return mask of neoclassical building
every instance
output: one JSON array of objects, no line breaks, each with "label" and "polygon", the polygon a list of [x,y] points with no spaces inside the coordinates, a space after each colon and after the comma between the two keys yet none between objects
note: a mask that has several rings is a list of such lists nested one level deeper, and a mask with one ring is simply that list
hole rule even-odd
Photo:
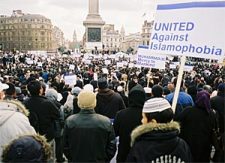
[{"label": "neoclassical building", "polygon": [[149,45],[150,43],[151,32],[153,25],[154,21],[149,22],[146,20],[145,20],[143,25],[142,26],[142,30],[141,34],[142,38],[142,45]]},{"label": "neoclassical building", "polygon": [[53,40],[52,25],[51,20],[41,15],[37,14],[25,14],[20,10],[14,10],[12,15],[10,16],[0,15],[0,44],[2,45],[2,49],[5,50],[16,50],[23,51],[38,50],[42,50],[49,51],[53,49]]},{"label": "neoclassical building", "polygon": [[122,26],[121,31],[117,30],[115,30],[114,24],[105,24],[103,28],[103,42],[104,50],[111,52],[116,52],[121,50],[121,44],[125,36],[125,31],[123,27]]}]

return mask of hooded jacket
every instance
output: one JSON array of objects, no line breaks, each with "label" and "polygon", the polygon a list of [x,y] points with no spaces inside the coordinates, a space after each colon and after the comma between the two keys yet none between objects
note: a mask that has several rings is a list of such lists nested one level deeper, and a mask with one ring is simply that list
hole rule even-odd
[{"label": "hooded jacket", "polygon": [[[0,156],[2,153],[2,147],[6,145],[12,140],[16,138],[21,135],[28,134],[34,134],[36,133],[34,129],[30,124],[27,115],[28,117],[28,112],[22,104],[14,100],[6,101],[5,99],[4,101],[0,101],[0,147]],[[0,161],[1,163],[1,159],[0,157]]]},{"label": "hooded jacket", "polygon": [[122,98],[118,93],[116,93],[110,89],[108,88],[104,89],[98,91],[96,98],[97,100],[97,104],[95,109],[96,113],[106,116],[111,119],[114,119],[117,112],[121,110],[126,108]]},{"label": "hooded jacket", "polygon": [[155,162],[191,162],[192,158],[191,153],[188,146],[185,141],[178,137],[179,132],[180,128],[179,124],[176,122],[173,122],[169,123],[150,123],[144,124],[138,127],[132,132],[131,139],[131,143],[132,147],[128,156],[127,161],[128,162],[137,162],[141,163],[150,162],[154,163]]},{"label": "hooded jacket", "polygon": [[133,129],[140,125],[141,125],[142,114],[142,110],[145,100],[145,92],[141,85],[139,85],[139,84],[134,87],[131,90],[128,95],[128,102],[129,100],[128,108],[120,111],[117,114],[114,121],[114,127],[116,135],[117,136],[119,136],[119,142],[117,160],[119,162],[125,162],[130,149],[130,135]]}]

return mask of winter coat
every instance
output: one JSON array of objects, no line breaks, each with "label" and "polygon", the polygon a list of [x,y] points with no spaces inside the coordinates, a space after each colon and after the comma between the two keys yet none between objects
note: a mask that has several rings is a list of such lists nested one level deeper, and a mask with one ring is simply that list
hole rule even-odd
[{"label": "winter coat", "polygon": [[112,126],[109,119],[106,117],[95,113],[94,109],[81,109],[80,113],[71,116],[67,118],[64,130],[64,152],[67,157],[69,161],[76,162],[109,162],[113,157],[116,151],[116,145],[115,134]]},{"label": "winter coat", "polygon": [[99,90],[99,91],[96,96],[97,102],[96,108],[95,109],[96,113],[106,116],[111,119],[114,119],[117,112],[121,110],[126,108],[122,98],[118,93],[116,93],[110,89],[106,88],[107,89]]},{"label": "winter coat", "polygon": [[130,91],[128,96],[129,104],[127,109],[122,110],[117,113],[114,122],[114,127],[116,135],[117,136],[119,136],[119,141],[117,158],[117,162],[125,162],[130,149],[130,135],[133,129],[140,125],[141,125],[142,114],[142,110],[145,100],[145,94],[144,90],[140,84],[139,86],[139,84],[134,87]]},{"label": "winter coat", "polygon": [[[0,101],[0,147],[0,155],[2,155],[3,146],[8,145],[11,141],[19,136],[27,134],[36,134],[36,133],[33,127],[31,126],[27,116],[28,116],[28,112],[25,108],[20,102],[12,100],[8,101],[4,100],[5,101]],[[0,163],[1,161],[1,156],[0,158]]]},{"label": "winter coat", "polygon": [[219,119],[219,123],[220,133],[224,133],[224,111],[225,99],[224,95],[218,95],[216,96],[211,98],[210,102],[211,104],[211,108],[215,109],[217,111]]},{"label": "winter coat", "polygon": [[212,125],[209,115],[207,111],[196,107],[188,107],[179,115],[177,120],[179,121],[181,126],[181,130],[180,137],[186,141],[189,146],[193,156],[193,162],[209,162],[211,149],[212,142],[211,141],[211,137],[212,129],[211,125]]},{"label": "winter coat", "polygon": [[[183,91],[180,91],[178,97],[177,104],[175,112],[175,118],[183,111],[185,107],[192,106],[194,106],[194,102],[191,96]],[[169,94],[165,97],[168,100],[171,105],[172,105],[173,100],[174,96],[174,92]]]},{"label": "winter coat", "polygon": [[28,110],[29,110],[30,114],[29,118],[31,125],[35,128],[36,132],[40,133],[41,135],[45,135],[48,141],[51,141],[55,136],[55,120],[59,120],[60,116],[59,110],[58,110],[56,105],[48,99],[46,97],[40,96],[32,96],[24,102],[25,105]]},{"label": "winter coat", "polygon": [[60,114],[60,115],[59,119],[55,120],[55,137],[62,137],[63,135],[64,121],[64,113],[63,106],[56,100],[52,100],[52,102],[56,105],[58,110]]},{"label": "winter coat", "polygon": [[180,125],[176,122],[166,123],[148,123],[140,126],[133,131],[131,137],[131,143],[132,147],[128,156],[127,161],[128,162],[137,162],[142,163],[153,162],[151,163],[158,162],[191,162],[192,160],[191,153],[188,146],[185,141],[178,137]]}]

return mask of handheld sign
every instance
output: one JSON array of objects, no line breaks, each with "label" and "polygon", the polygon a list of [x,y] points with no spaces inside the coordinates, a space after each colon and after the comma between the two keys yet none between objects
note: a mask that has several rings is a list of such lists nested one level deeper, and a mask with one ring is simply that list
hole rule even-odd
[{"label": "handheld sign", "polygon": [[137,54],[137,59],[136,66],[151,68],[161,69],[165,69],[165,65],[166,57],[165,55],[152,55],[149,50],[147,46],[139,46]]},{"label": "handheld sign", "polygon": [[105,65],[107,65],[111,64],[111,60],[105,60]]},{"label": "handheld sign", "polygon": [[71,75],[67,76],[64,76],[65,84],[71,86],[75,85],[76,83],[77,78],[76,75]]},{"label": "handheld sign", "polygon": [[219,60],[224,57],[225,41],[225,21],[224,17],[225,13],[225,1],[207,1],[175,0],[159,0],[157,7],[156,15],[151,36],[151,42],[149,48],[153,54],[166,54],[182,56],[181,59],[181,64],[179,69],[179,73],[176,87],[173,100],[172,108],[175,113],[176,106],[180,87],[186,59],[186,56],[202,58],[215,59]]},{"label": "handheld sign", "polygon": [[205,1],[175,0],[159,0],[157,8],[155,21],[153,26],[153,30],[151,36],[151,42],[149,47],[151,50],[153,52],[161,54],[182,55],[193,57],[213,59],[219,59],[224,57],[225,43],[225,21],[224,17],[225,13],[225,1]]},{"label": "handheld sign", "polygon": [[74,70],[75,69],[75,65],[69,65],[69,70]]},{"label": "handheld sign", "polygon": [[120,68],[118,67],[123,67],[123,62],[117,62],[117,67]]},{"label": "handheld sign", "polygon": [[184,67],[184,71],[189,72],[191,72],[193,70],[194,66],[185,65]]}]

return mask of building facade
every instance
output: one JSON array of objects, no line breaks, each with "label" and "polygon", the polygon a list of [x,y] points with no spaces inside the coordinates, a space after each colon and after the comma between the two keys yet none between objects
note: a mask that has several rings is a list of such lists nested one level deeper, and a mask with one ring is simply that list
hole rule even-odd
[{"label": "building facade", "polygon": [[146,20],[145,20],[143,25],[142,26],[142,31],[141,35],[142,39],[142,45],[149,45],[150,43],[151,32],[153,25],[154,22],[153,21],[149,22]]},{"label": "building facade", "polygon": [[53,49],[58,49],[59,47],[63,47],[65,44],[64,34],[62,30],[56,26],[54,26],[52,34],[53,38]]},{"label": "building facade", "polygon": [[136,52],[138,48],[138,46],[142,44],[142,36],[140,32],[136,33],[133,33],[128,35],[124,37],[124,39],[121,44],[121,51],[129,53],[136,53]]},{"label": "building facade", "polygon": [[20,10],[14,10],[12,15],[10,16],[1,15],[0,18],[0,43],[2,46],[2,50],[7,50],[5,51],[14,50],[24,51],[37,50],[41,50],[48,51],[53,50],[52,29],[52,25],[51,20],[41,15],[37,14],[25,14]]},{"label": "building facade", "polygon": [[104,24],[103,31],[103,46],[105,51],[109,51],[109,53],[116,52],[120,51],[121,47],[122,37],[120,32],[118,31],[120,30],[115,30],[115,28],[113,24],[106,24],[105,26]]}]

